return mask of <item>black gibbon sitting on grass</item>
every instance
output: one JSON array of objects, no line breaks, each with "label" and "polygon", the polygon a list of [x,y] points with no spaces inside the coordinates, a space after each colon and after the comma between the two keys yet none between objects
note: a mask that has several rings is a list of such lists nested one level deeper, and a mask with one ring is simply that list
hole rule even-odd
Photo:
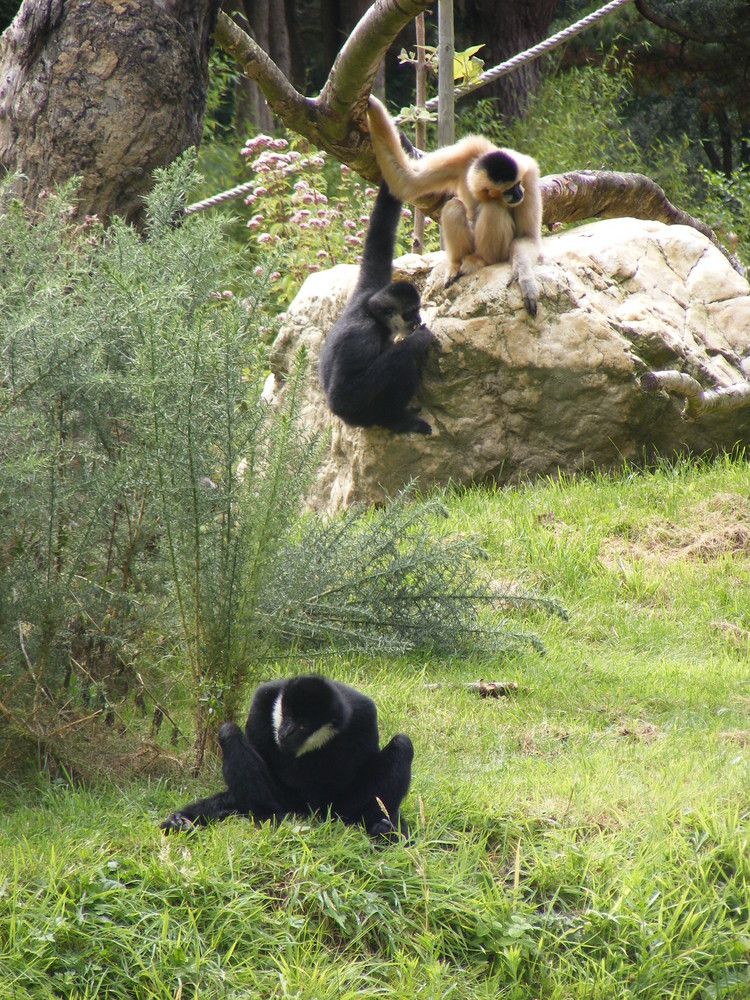
[{"label": "black gibbon sitting on grass", "polygon": [[319,378],[330,410],[349,425],[366,427],[377,425],[398,433],[431,434],[431,426],[417,416],[418,408],[408,406],[418,386],[421,374],[420,365],[432,340],[432,332],[420,321],[420,294],[410,282],[391,282],[396,234],[402,206],[390,193],[384,182],[378,192],[366,235],[358,280],[341,316],[327,334],[319,359]]},{"label": "black gibbon sitting on grass", "polygon": [[350,825],[361,823],[370,836],[392,840],[409,833],[398,812],[409,787],[413,749],[410,738],[401,732],[380,750],[376,706],[368,696],[346,685],[314,674],[266,682],[256,689],[244,732],[234,723],[223,722],[218,735],[223,757],[223,774],[227,790],[179,807],[160,824],[165,833],[183,831],[236,813],[257,820],[279,820],[289,814],[330,813]]}]

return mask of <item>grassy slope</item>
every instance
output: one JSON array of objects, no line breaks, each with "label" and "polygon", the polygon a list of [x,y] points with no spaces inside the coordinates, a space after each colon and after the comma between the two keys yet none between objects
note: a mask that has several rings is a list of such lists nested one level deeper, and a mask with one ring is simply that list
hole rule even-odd
[{"label": "grassy slope", "polygon": [[[331,670],[377,696],[384,738],[400,727],[411,733],[418,751],[407,809],[417,834],[411,847],[375,850],[359,831],[335,824],[283,825],[275,831],[232,820],[192,837],[161,838],[154,824],[169,808],[197,789],[144,784],[82,793],[62,787],[27,793],[0,789],[0,992],[3,997],[241,997],[531,998],[750,997],[750,819],[750,467],[726,462],[697,470],[692,467],[494,492],[466,492],[446,499],[450,515],[436,530],[476,532],[490,551],[497,580],[518,580],[561,599],[570,620],[538,618],[530,624],[545,640],[548,652],[497,662],[334,664]],[[514,699],[482,700],[458,687],[425,690],[424,681],[479,678],[517,679],[520,691]]]}]

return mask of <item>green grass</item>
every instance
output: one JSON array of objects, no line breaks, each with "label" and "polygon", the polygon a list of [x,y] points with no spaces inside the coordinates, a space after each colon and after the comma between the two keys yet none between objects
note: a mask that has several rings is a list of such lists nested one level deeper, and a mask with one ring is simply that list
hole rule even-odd
[{"label": "green grass", "polygon": [[[448,515],[434,530],[476,534],[491,554],[487,565],[501,585],[513,580],[562,601],[569,619],[534,614],[524,624],[542,637],[547,651],[502,660],[333,662],[326,668],[376,696],[384,739],[403,727],[416,743],[414,774],[406,811],[416,834],[410,847],[373,848],[361,831],[332,823],[287,821],[275,830],[234,819],[189,836],[162,838],[155,824],[172,806],[220,781],[216,770],[180,786],[142,781],[78,791],[64,784],[0,787],[0,980],[2,997],[153,998],[295,997],[304,1000],[357,997],[588,1000],[679,998],[747,1000],[750,993],[750,466],[726,460],[493,491],[457,491],[444,497]],[[517,680],[515,697],[483,700],[454,682],[479,678]]]}]

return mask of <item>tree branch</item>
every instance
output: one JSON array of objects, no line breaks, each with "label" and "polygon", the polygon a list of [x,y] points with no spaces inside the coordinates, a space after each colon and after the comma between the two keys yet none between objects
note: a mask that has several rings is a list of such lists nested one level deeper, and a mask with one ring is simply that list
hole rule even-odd
[{"label": "tree branch", "polygon": [[750,404],[750,383],[743,382],[713,389],[704,389],[697,380],[685,373],[671,370],[646,372],[641,378],[641,386],[647,391],[652,392],[662,390],[673,393],[684,400],[684,406],[681,415],[683,419],[691,420],[707,412],[733,410]]},{"label": "tree branch", "polygon": [[400,30],[417,15],[429,6],[430,0],[378,0],[366,12],[339,53],[319,98],[307,98],[299,93],[265,52],[241,27],[224,13],[219,14],[214,37],[216,42],[237,60],[246,75],[257,83],[274,113],[293,131],[307,138],[370,180],[377,181],[379,176],[371,146],[367,139],[366,108],[373,79],[384,54]]},{"label": "tree branch", "polygon": [[661,16],[655,12],[651,11],[644,0],[636,0],[635,5],[638,11],[644,18],[660,28],[675,34],[679,37],[685,40],[693,41],[705,44],[709,40],[704,36],[700,36],[686,28],[677,21],[671,18]]},{"label": "tree branch", "polygon": [[238,62],[246,76],[258,84],[270,106],[292,131],[305,135],[313,128],[316,115],[315,101],[304,97],[293,86],[264,50],[238,25],[225,12],[219,11],[214,36],[214,41]]},{"label": "tree branch", "polygon": [[366,119],[367,101],[376,72],[387,50],[402,28],[431,4],[431,0],[378,0],[365,13],[353,30],[337,56],[318,101],[326,112],[340,118],[346,118],[352,114],[359,127]]},{"label": "tree branch", "polygon": [[646,176],[640,174],[585,170],[545,176],[540,180],[543,203],[543,223],[549,227],[557,224],[575,222],[596,217],[600,218],[631,217],[689,226],[702,233],[723,253],[738,272],[744,275],[745,271],[740,262],[720,242],[710,227],[672,205],[659,185]]}]

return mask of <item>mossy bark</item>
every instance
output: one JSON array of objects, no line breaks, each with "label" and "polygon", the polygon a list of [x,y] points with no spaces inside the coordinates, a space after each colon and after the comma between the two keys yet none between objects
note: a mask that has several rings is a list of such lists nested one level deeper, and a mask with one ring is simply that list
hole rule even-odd
[{"label": "mossy bark", "polygon": [[119,0],[25,0],[17,16],[0,39],[0,167],[20,175],[13,191],[33,207],[45,190],[74,175],[82,177],[77,206],[78,215],[96,214],[105,219],[116,213],[136,222],[141,218],[143,194],[152,186],[154,169],[166,165],[187,148],[199,144],[205,105],[210,42],[219,0],[165,0],[161,3]]}]

